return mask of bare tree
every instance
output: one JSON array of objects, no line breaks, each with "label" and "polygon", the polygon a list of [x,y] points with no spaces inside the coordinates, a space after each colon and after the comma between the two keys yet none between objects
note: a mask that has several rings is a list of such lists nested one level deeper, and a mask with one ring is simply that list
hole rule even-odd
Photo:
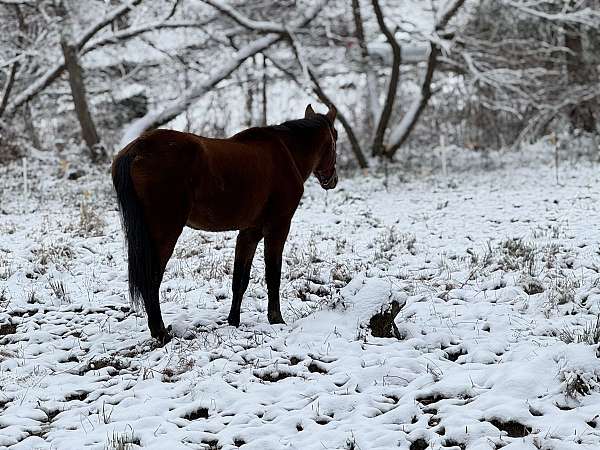
[{"label": "bare tree", "polygon": [[[325,104],[335,106],[333,100],[324,91],[314,70],[306,60],[301,49],[294,32],[295,27],[287,27],[272,22],[264,21],[258,21],[247,18],[232,8],[214,0],[205,0],[205,2],[213,6],[235,22],[247,29],[252,31],[265,33],[271,33],[275,32],[288,41],[304,74],[306,79],[311,85],[311,89],[317,97]],[[336,107],[338,119],[342,125],[348,137],[352,151],[360,167],[364,168],[368,167],[368,163],[363,153],[357,138],[350,123],[340,109]],[[300,86],[304,85],[291,71],[286,69],[272,57],[268,57],[277,68],[286,74],[289,78]]]},{"label": "bare tree", "polygon": [[[285,34],[286,28],[279,25],[263,22],[247,23],[243,17],[230,7],[213,0],[205,1],[223,12],[228,11],[228,15],[233,18],[241,25],[252,30],[255,25],[257,30],[269,33],[265,36],[252,41],[239,49],[230,59],[206,80],[192,87],[181,98],[174,101],[164,109],[152,111],[129,126],[125,131],[120,145],[125,145],[145,131],[162,125],[173,119],[183,112],[196,101],[210,91],[220,82],[228,77],[247,59],[262,52],[281,40]],[[304,16],[293,21],[288,28],[293,29],[306,27],[318,14],[328,0],[321,0],[314,5]]]},{"label": "bare tree", "polygon": [[61,45],[66,66],[69,76],[69,82],[74,105],[76,113],[81,129],[83,138],[89,150],[92,161],[97,162],[105,155],[100,142],[93,119],[89,110],[85,89],[83,73],[77,57],[77,48],[68,42],[64,35],[61,41]]},{"label": "bare tree", "polygon": [[[64,59],[48,70],[41,76],[16,96],[8,105],[6,111],[9,115],[22,105],[30,100],[53,82],[63,73],[66,68]],[[81,51],[85,44],[89,42],[98,32],[118,18],[128,13],[133,7],[141,2],[141,0],[132,0],[115,9],[110,13],[87,28],[78,38],[74,40],[73,45],[77,51]]]},{"label": "bare tree", "polygon": [[[502,135],[505,143],[519,144],[526,139],[535,139],[545,132],[554,119],[561,114],[568,116],[572,126],[583,130],[594,131],[600,93],[597,68],[598,60],[593,48],[586,54],[583,46],[585,34],[594,35],[600,27],[600,10],[596,1],[564,2],[560,4],[545,1],[505,0],[501,2],[486,0],[480,3],[464,29],[455,39],[461,48],[453,54],[455,64],[461,67],[472,90],[472,97],[468,102],[476,106],[476,116],[469,121],[474,125],[485,114],[491,117],[496,133],[481,130],[482,140],[487,135]],[[593,41],[586,39],[591,46]]]}]

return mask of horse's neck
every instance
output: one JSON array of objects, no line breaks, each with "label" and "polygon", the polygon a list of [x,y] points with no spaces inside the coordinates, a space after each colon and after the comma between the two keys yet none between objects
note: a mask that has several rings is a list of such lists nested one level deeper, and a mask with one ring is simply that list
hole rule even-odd
[{"label": "horse's neck", "polygon": [[305,135],[300,140],[297,135],[291,134],[287,134],[284,141],[291,154],[298,171],[305,182],[307,180],[315,168],[318,159],[317,154],[319,149],[318,136],[318,132],[313,132]]}]

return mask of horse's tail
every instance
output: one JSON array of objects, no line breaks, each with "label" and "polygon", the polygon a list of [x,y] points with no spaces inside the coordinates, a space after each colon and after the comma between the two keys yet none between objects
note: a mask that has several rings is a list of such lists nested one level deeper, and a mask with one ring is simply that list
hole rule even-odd
[{"label": "horse's tail", "polygon": [[149,229],[145,217],[143,207],[135,191],[131,174],[131,166],[136,155],[131,147],[118,155],[113,162],[112,169],[112,177],[117,196],[122,219],[122,223],[128,247],[128,262],[129,290],[132,303],[137,306],[143,303],[149,318],[159,306],[158,302],[157,289],[160,284],[160,261],[155,244],[151,238]]}]

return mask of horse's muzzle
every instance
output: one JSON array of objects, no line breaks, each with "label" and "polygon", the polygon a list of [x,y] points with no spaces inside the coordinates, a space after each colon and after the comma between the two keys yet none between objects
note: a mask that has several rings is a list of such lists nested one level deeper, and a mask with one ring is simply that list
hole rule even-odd
[{"label": "horse's muzzle", "polygon": [[323,178],[317,175],[317,177],[322,188],[328,190],[335,188],[338,182],[338,179],[337,172],[334,170],[332,174],[327,178]]}]

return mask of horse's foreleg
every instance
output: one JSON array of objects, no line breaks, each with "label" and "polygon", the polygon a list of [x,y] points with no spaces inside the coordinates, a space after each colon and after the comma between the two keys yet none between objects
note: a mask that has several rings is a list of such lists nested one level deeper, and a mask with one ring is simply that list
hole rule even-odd
[{"label": "horse's foreleg", "polygon": [[256,248],[263,235],[261,229],[251,229],[241,230],[238,235],[236,244],[234,268],[232,289],[233,293],[231,308],[228,319],[228,323],[233,326],[239,326],[241,305],[243,296],[247,288],[249,283],[251,267]]},{"label": "horse's foreleg", "polygon": [[270,324],[285,323],[282,317],[280,309],[280,292],[279,294],[282,262],[282,255],[290,224],[289,223],[278,227],[270,227],[265,233],[265,272],[268,291],[268,319]]}]

